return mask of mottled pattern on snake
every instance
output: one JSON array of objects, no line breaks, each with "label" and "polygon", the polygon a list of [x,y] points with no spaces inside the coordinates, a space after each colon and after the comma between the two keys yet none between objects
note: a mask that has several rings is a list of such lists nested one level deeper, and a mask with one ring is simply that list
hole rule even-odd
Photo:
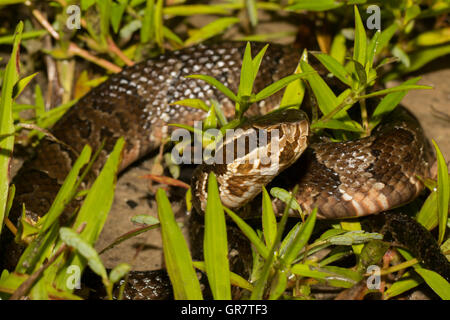
[{"label": "mottled pattern on snake", "polygon": [[[190,74],[207,74],[215,77],[233,90],[237,90],[244,44],[226,43],[218,45],[206,46],[202,45],[175,52],[171,52],[124,69],[121,73],[113,75],[105,82],[90,92],[66,113],[51,131],[54,136],[78,152],[88,143],[95,151],[105,140],[105,147],[93,168],[93,173],[88,179],[87,184],[93,181],[118,137],[125,136],[126,147],[122,169],[141,157],[158,148],[162,139],[171,132],[167,124],[179,122],[189,125],[205,116],[202,111],[169,104],[178,100],[189,98],[214,99],[222,103],[226,117],[231,117],[234,112],[231,102],[216,90],[202,81],[183,78]],[[429,160],[422,140],[422,131],[405,131],[406,146],[412,155],[406,162],[400,158],[407,156],[404,152],[393,167],[389,167],[390,159],[382,159],[383,154],[392,155],[398,151],[384,148],[380,154],[375,147],[363,154],[385,162],[378,163],[386,171],[377,170],[378,174],[368,178],[382,179],[373,183],[379,201],[357,206],[336,205],[342,199],[358,199],[360,192],[370,194],[371,190],[359,189],[354,183],[339,179],[338,193],[334,190],[323,189],[323,181],[330,185],[338,176],[345,177],[348,172],[340,169],[339,164],[351,165],[353,160],[339,162],[339,150],[351,150],[351,142],[347,143],[347,148],[329,144],[312,146],[312,157],[316,159],[311,165],[317,165],[320,172],[314,173],[307,171],[303,179],[311,179],[305,182],[314,198],[301,203],[305,209],[310,209],[314,203],[320,204],[322,217],[340,217],[360,215],[362,209],[366,213],[375,213],[385,208],[385,202],[380,196],[388,197],[388,189],[384,190],[377,183],[388,185],[402,193],[391,192],[396,200],[391,202],[397,205],[414,198],[422,187],[412,178],[416,174],[426,174]],[[24,203],[27,209],[27,215],[35,220],[48,210],[61,184],[71,167],[76,155],[62,145],[45,139],[36,150],[36,157],[26,162],[14,180],[17,191],[10,219],[16,223]],[[271,45],[265,55],[255,85],[257,91],[294,71],[300,56],[300,51],[288,46]],[[2,238],[1,262],[10,268],[15,265],[22,249],[14,244],[10,233],[4,231]],[[252,106],[247,115],[264,114],[277,106],[282,92]],[[370,147],[368,143],[375,145],[382,135],[359,142],[362,151]],[[328,159],[322,156],[321,150],[328,150],[332,156]],[[376,163],[372,163],[363,169],[374,172]],[[383,177],[397,179],[401,182],[382,181]],[[342,153],[342,159],[350,159],[349,155]],[[405,147],[405,141],[392,141],[392,143],[401,143]],[[418,162],[412,166],[398,164]],[[409,173],[398,176],[399,171]],[[365,161],[357,166],[364,167]],[[334,212],[331,207],[340,208]],[[394,177],[387,177],[391,172]],[[67,211],[72,212],[73,206]]]}]

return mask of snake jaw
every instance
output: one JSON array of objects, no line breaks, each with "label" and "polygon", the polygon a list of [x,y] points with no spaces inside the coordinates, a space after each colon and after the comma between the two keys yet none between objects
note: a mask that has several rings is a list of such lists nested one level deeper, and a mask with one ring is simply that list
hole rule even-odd
[{"label": "snake jaw", "polygon": [[[261,192],[261,186],[265,186],[284,170],[296,161],[307,147],[307,141],[309,133],[309,123],[305,114],[297,109],[284,109],[250,120],[237,130],[235,130],[231,136],[227,136],[217,150],[216,155],[222,155],[222,159],[226,159],[226,163],[217,163],[210,165],[204,164],[197,168],[192,181],[193,206],[200,212],[205,212],[207,198],[207,178],[210,172],[216,173],[219,189],[219,193],[222,203],[229,208],[240,208]],[[234,155],[230,161],[230,154]]]}]

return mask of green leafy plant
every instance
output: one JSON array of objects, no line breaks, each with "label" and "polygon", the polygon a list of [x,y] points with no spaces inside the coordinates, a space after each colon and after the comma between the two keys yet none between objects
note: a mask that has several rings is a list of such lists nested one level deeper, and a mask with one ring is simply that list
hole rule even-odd
[{"label": "green leafy plant", "polygon": [[[240,124],[251,104],[264,99],[285,88],[280,107],[300,107],[307,85],[313,92],[323,117],[312,118],[312,129],[317,134],[326,132],[336,140],[367,136],[375,127],[402,99],[408,90],[429,88],[417,85],[418,78],[411,79],[396,87],[373,92],[369,89],[375,84],[418,69],[434,59],[449,53],[448,25],[439,25],[440,17],[450,11],[448,1],[381,1],[383,29],[368,40],[359,11],[355,6],[354,29],[352,15],[347,14],[354,1],[289,1],[287,5],[276,2],[248,1],[201,5],[167,5],[161,0],[83,0],[79,2],[65,1],[48,2],[56,9],[46,20],[33,1],[23,1],[44,29],[34,28],[29,19],[18,25],[15,33],[0,34],[0,44],[12,44],[12,53],[5,69],[0,71],[2,87],[0,108],[0,232],[10,232],[4,226],[13,229],[6,219],[14,197],[14,186],[10,184],[8,171],[15,135],[23,129],[31,129],[28,138],[52,138],[45,130],[57,121],[82,95],[72,86],[76,57],[97,65],[109,72],[119,72],[123,66],[130,65],[144,57],[202,42],[222,34],[237,24],[247,30],[255,30],[259,23],[257,10],[304,18],[305,10],[316,19],[338,31],[330,35],[330,41],[320,34],[316,38],[323,52],[311,52],[329,72],[347,86],[346,90],[336,95],[308,62],[309,53],[305,51],[295,73],[255,93],[252,88],[267,46],[253,57],[248,44],[245,51],[238,92],[234,92],[213,78],[202,75],[191,75],[216,87],[235,103],[236,119],[228,122],[216,101],[206,102],[196,99],[175,102],[207,111],[204,128],[233,128]],[[209,190],[204,241],[205,261],[192,261],[188,248],[173,215],[169,201],[163,190],[157,192],[159,221],[136,217],[146,225],[120,237],[106,249],[135,235],[156,227],[161,227],[166,263],[176,298],[202,299],[202,295],[194,268],[206,272],[214,299],[227,299],[231,297],[230,285],[246,289],[248,298],[288,298],[311,299],[310,285],[318,282],[341,288],[349,288],[365,278],[366,263],[378,263],[386,248],[379,241],[380,235],[361,231],[358,221],[334,224],[320,235],[316,235],[316,210],[306,217],[289,192],[282,189],[272,189],[269,194],[287,203],[287,207],[299,212],[299,222],[290,230],[286,230],[287,211],[280,217],[274,216],[268,191],[263,188],[262,230],[255,230],[234,212],[222,206],[219,199],[215,177],[211,174],[208,185]],[[17,238],[29,242],[14,272],[3,271],[0,277],[0,294],[2,298],[29,296],[33,299],[81,299],[67,285],[72,265],[83,271],[87,265],[100,276],[110,299],[113,287],[130,269],[129,264],[120,264],[108,273],[93,247],[102,228],[111,204],[123,141],[119,140],[98,178],[89,190],[80,190],[80,184],[97,155],[86,145],[70,172],[49,211],[36,223],[21,218],[22,229]],[[39,85],[35,87],[35,105],[20,104],[15,101],[34,78],[34,69],[28,77],[20,78],[19,66],[19,42],[32,53],[32,42],[48,34],[54,40],[50,48],[41,46],[38,50],[53,56],[65,93],[60,106],[48,111]],[[446,231],[449,224],[447,208],[449,195],[448,171],[442,155],[435,143],[438,159],[438,181],[424,181],[431,193],[418,211],[408,210],[428,229],[439,228],[438,241],[448,255],[450,244]],[[436,273],[425,269],[406,251],[398,249],[407,262],[385,270],[385,274],[412,267],[384,293],[383,298],[390,299],[425,282],[443,299],[449,299],[449,284]],[[250,240],[253,250],[253,271],[249,280],[230,271],[228,264],[225,213]],[[57,219],[72,199],[85,196],[84,204],[74,215],[74,223],[62,227]],[[213,20],[200,27],[187,27],[188,31],[180,33],[173,23],[178,19],[185,24],[189,16],[198,15],[215,15]],[[240,38],[250,41],[264,41],[293,36],[292,31],[257,34],[250,32]],[[74,3],[81,5],[80,29],[67,30],[68,6]],[[86,74],[76,81],[83,92],[103,81],[105,76],[89,80]],[[335,265],[349,255],[356,255],[359,261],[352,269]],[[382,97],[370,118],[365,106],[366,98]],[[352,120],[346,111],[353,106],[360,106],[362,123]],[[436,27],[434,31],[419,32],[417,26],[428,22],[432,18]],[[35,110],[35,118],[23,119],[19,113],[27,109]],[[320,260],[313,254],[324,248],[332,249]],[[245,11],[249,21],[234,18],[239,11]],[[21,1],[0,1],[0,7]],[[358,1],[360,8],[366,8],[369,3]],[[354,40],[353,48],[347,49],[347,42]],[[392,54],[401,63],[393,64]]]}]

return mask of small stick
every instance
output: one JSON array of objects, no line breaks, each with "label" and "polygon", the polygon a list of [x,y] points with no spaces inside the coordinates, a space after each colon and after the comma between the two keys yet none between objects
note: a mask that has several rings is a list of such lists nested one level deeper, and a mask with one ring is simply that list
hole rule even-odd
[{"label": "small stick", "polygon": [[117,46],[113,40],[109,37],[107,39],[108,45],[112,52],[118,56],[127,66],[132,66],[135,64],[134,61],[130,60]]},{"label": "small stick", "polygon": [[112,72],[117,73],[121,71],[122,69],[118,66],[106,60],[97,57],[91,54],[87,51],[77,46],[75,43],[71,42],[68,49],[69,53],[80,56],[87,60],[92,62]]}]

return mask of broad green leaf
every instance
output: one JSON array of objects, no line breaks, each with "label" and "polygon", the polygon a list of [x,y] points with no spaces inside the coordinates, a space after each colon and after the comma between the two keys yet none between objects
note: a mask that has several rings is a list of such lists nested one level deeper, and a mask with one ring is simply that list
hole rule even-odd
[{"label": "broad green leaf", "polygon": [[175,44],[181,48],[184,44],[182,39],[168,28],[164,26],[162,27],[163,31],[163,37],[174,42]]},{"label": "broad green leaf", "polygon": [[276,237],[277,231],[277,223],[274,211],[273,212],[272,202],[270,197],[265,187],[263,185],[262,190],[263,199],[262,202],[262,223],[265,241],[267,247],[272,247]]},{"label": "broad green leaf", "polygon": [[339,7],[345,4],[343,3],[338,1],[330,0],[304,0],[300,1],[296,1],[293,5],[288,6],[286,9],[289,10],[299,10],[318,11],[322,11],[331,10]]},{"label": "broad green leaf", "polygon": [[438,166],[437,189],[437,202],[438,212],[439,228],[439,232],[438,243],[440,244],[443,242],[445,234],[448,215],[448,209],[450,192],[449,183],[448,170],[446,162],[439,148],[434,140],[432,140],[434,147],[435,147]]},{"label": "broad green leaf", "polygon": [[330,119],[325,122],[321,121],[316,122],[311,125],[311,129],[324,128],[338,130],[342,130],[361,133],[365,131],[363,129],[361,126],[358,122],[352,120],[351,122],[352,124],[338,120],[334,119]]},{"label": "broad green leaf", "polygon": [[[119,138],[100,173],[90,189],[75,220],[73,229],[77,229],[86,222],[86,226],[79,236],[84,241],[90,245],[94,245],[98,238],[103,227],[110,209],[113,201],[116,182],[116,178],[121,160],[122,151],[124,144],[124,138]],[[67,260],[67,265],[72,265],[79,266],[82,270],[85,265],[85,261],[77,254],[72,254]],[[66,279],[68,275],[64,274],[58,274],[57,287],[65,290]]]},{"label": "broad green leaf", "polygon": [[394,56],[407,68],[411,67],[410,66],[410,59],[407,53],[398,45],[394,45],[394,46],[391,51],[393,56]]},{"label": "broad green leaf", "polygon": [[[256,78],[259,71],[262,60],[269,45],[270,44],[267,44],[258,53],[252,60],[253,79],[253,83],[254,82]],[[253,84],[252,85],[253,87]]]},{"label": "broad green leaf", "polygon": [[324,53],[314,53],[313,51],[313,54],[327,69],[329,71],[334,75],[341,81],[349,86],[351,86],[351,77],[350,75],[344,67],[344,66],[331,56]]},{"label": "broad green leaf", "polygon": [[337,275],[334,273],[328,271],[323,268],[317,268],[317,270],[311,266],[306,264],[296,264],[290,267],[291,272],[297,275],[304,277],[308,277],[326,281],[327,284],[337,287],[347,288],[351,287],[357,282],[353,280],[341,275]]},{"label": "broad green leaf", "polygon": [[[74,229],[78,228],[81,224],[85,222],[87,223],[86,227],[81,234],[82,238],[92,245],[96,242],[103,226],[113,201],[116,182],[116,177],[122,158],[122,150],[124,146],[124,138],[119,138],[101,171],[91,188],[78,214],[74,225]],[[92,214],[94,212],[97,214]]]},{"label": "broad green leaf", "polygon": [[[251,283],[250,283],[245,279],[237,274],[232,272],[230,272],[230,281],[233,286],[235,286],[252,291],[253,287]],[[205,272],[206,271],[206,267],[204,262],[202,261],[193,261],[193,266],[198,269]]]},{"label": "broad green leaf", "polygon": [[280,32],[262,33],[258,34],[254,34],[238,38],[235,40],[240,41],[263,42],[267,43],[274,39],[277,40],[281,38],[285,38],[295,36],[296,33],[292,31],[282,31]]},{"label": "broad green leaf", "polygon": [[199,43],[214,36],[218,35],[227,29],[234,24],[240,22],[240,18],[230,17],[221,18],[217,19],[205,26],[199,29],[190,32],[190,36],[185,42],[185,46],[189,46],[194,44]]},{"label": "broad green leaf", "polygon": [[205,75],[188,75],[190,76],[186,76],[186,78],[198,79],[202,80],[215,87],[234,102],[238,102],[238,99],[234,93],[228,88],[213,77]]},{"label": "broad green leaf", "polygon": [[[280,107],[288,106],[292,105],[296,105],[300,106],[303,100],[305,92],[305,83],[299,79],[288,84],[285,89],[282,99],[280,103]],[[294,73],[297,74],[303,73],[299,62]],[[307,59],[307,52],[308,51],[304,50],[301,59]]]},{"label": "broad green leaf", "polygon": [[14,91],[14,95],[13,99],[16,99],[21,93],[29,83],[38,73],[37,72],[19,80],[16,84],[13,91]]},{"label": "broad green leaf", "polygon": [[286,265],[290,265],[295,259],[307,243],[312,233],[315,224],[317,213],[317,208],[315,208],[308,217],[305,222],[301,225],[300,229],[293,242],[291,246],[286,249],[286,254],[282,257]]},{"label": "broad green leaf", "polygon": [[244,97],[250,97],[252,93],[253,83],[254,83],[255,75],[253,68],[253,63],[251,51],[251,46],[249,42],[247,42],[243,57],[241,70],[239,87],[238,92],[238,97],[242,99]]},{"label": "broad green leaf", "polygon": [[379,37],[378,41],[378,45],[376,48],[375,55],[376,55],[380,54],[383,49],[388,45],[391,39],[399,28],[398,22],[394,22],[387,28],[382,31]]},{"label": "broad green leaf", "polygon": [[[330,88],[326,83],[315,71],[309,64],[304,61],[300,62],[302,70],[307,73],[306,79],[309,83],[313,91],[318,103],[320,109],[324,115],[328,114],[330,112],[338,105],[338,101],[332,90]],[[344,112],[339,112],[337,117],[341,117],[347,114]]]},{"label": "broad green leaf", "polygon": [[[251,294],[250,299],[253,300],[260,300],[263,298],[264,290],[267,284],[274,262],[276,249],[279,244],[287,222],[289,209],[291,204],[289,202],[284,210],[283,214],[278,226],[276,238],[273,245],[270,249],[270,251],[262,266],[257,270],[258,276],[255,285],[254,289]],[[298,187],[294,187],[293,194],[297,194]],[[291,200],[295,197],[291,196]]]},{"label": "broad green leaf", "polygon": [[353,230],[355,231],[350,231],[343,234],[335,235],[326,240],[331,244],[336,245],[344,245],[348,246],[351,245],[364,243],[373,240],[379,240],[384,239],[382,235],[378,233],[372,233],[366,232],[362,230]]},{"label": "broad green leaf", "polygon": [[164,15],[185,16],[205,14],[210,14],[225,15],[229,14],[229,10],[228,10],[222,6],[218,5],[177,5],[173,6],[168,6],[164,7],[163,12]]},{"label": "broad green leaf", "polygon": [[269,254],[269,250],[268,249],[258,236],[256,232],[241,218],[228,208],[224,207],[225,212],[227,213],[234,222],[239,227],[242,232],[250,241],[257,251],[263,258],[267,258]]},{"label": "broad green leaf", "polygon": [[67,176],[64,181],[48,212],[45,216],[44,222],[40,231],[41,234],[46,231],[56,220],[60,216],[64,209],[64,208],[72,199],[74,197],[77,190],[74,190],[81,169],[88,163],[91,156],[91,148],[87,145],[86,145]]},{"label": "broad green leaf", "polygon": [[158,224],[160,223],[158,219],[154,217],[147,214],[142,214],[131,217],[131,220],[133,223],[144,224],[149,226]]},{"label": "broad green leaf", "polygon": [[182,300],[190,299],[195,300],[202,300],[202,295],[199,282],[197,278],[196,273],[192,265],[192,259],[186,242],[173,214],[169,201],[163,189],[157,189],[158,214],[161,225],[161,231],[163,244],[164,256],[167,270],[173,287],[175,299]]},{"label": "broad green leaf", "polygon": [[203,100],[199,99],[183,99],[169,104],[174,106],[178,105],[185,106],[197,109],[199,109],[203,110],[207,112],[209,111],[209,107],[207,105]]},{"label": "broad green leaf", "polygon": [[217,119],[214,107],[211,107],[207,114],[206,118],[204,120],[204,125],[203,129],[206,130],[214,128],[217,128],[218,119]]},{"label": "broad green leaf", "polygon": [[[407,91],[402,91],[390,93],[383,97],[379,104],[377,106],[370,120],[369,125],[370,123],[370,128],[374,128],[382,120],[383,116],[391,112],[398,105],[405,95],[406,95]],[[416,77],[408,80],[403,83],[405,85],[415,85],[420,79],[420,77]]]},{"label": "broad green leaf", "polygon": [[13,90],[15,85],[19,80],[19,72],[18,68],[19,64],[19,45],[23,28],[23,24],[21,21],[16,28],[13,47],[10,60],[8,62],[3,76],[0,105],[0,137],[6,137],[0,140],[0,223],[0,233],[1,233],[4,222],[5,213],[8,196],[10,176],[9,167],[14,145],[14,129],[12,113],[13,99]]},{"label": "broad green leaf", "polygon": [[286,270],[278,270],[274,279],[273,284],[272,282],[269,298],[269,300],[275,300],[279,298],[285,291],[287,286],[288,274]]},{"label": "broad green leaf", "polygon": [[359,11],[356,5],[354,6],[355,22],[355,37],[354,46],[353,59],[359,62],[364,67],[366,63],[367,41],[365,29],[360,16]]},{"label": "broad green leaf", "polygon": [[384,299],[389,299],[399,295],[411,289],[417,287],[420,283],[424,282],[419,278],[415,276],[411,276],[411,272],[406,272],[402,277],[402,278],[393,283],[392,286],[387,289],[383,296]]},{"label": "broad green leaf", "polygon": [[[43,29],[39,29],[41,30],[35,30],[27,32],[23,32],[22,35],[22,40],[24,41],[29,39],[38,38],[47,34],[47,31]],[[9,44],[9,45],[14,43],[14,41],[15,35],[7,35],[5,36],[1,36],[0,39],[0,45]]]},{"label": "broad green leaf", "polygon": [[146,2],[146,6],[144,11],[144,15],[142,21],[142,25],[140,31],[140,42],[143,44],[147,43],[151,40],[155,33],[154,14],[155,9],[155,5],[154,0],[147,0]]},{"label": "broad green leaf", "polygon": [[366,73],[369,74],[369,72],[373,65],[374,59],[377,49],[379,45],[379,40],[381,32],[378,30],[371,39],[367,48],[367,61],[365,67]]},{"label": "broad green leaf", "polygon": [[112,1],[108,0],[107,1],[103,0],[96,0],[97,7],[99,11],[99,18],[100,33],[102,37],[103,42],[109,34],[110,21],[111,11],[111,7]]},{"label": "broad green leaf", "polygon": [[331,47],[330,52],[330,56],[334,58],[338,63],[343,64],[344,64],[345,60],[346,51],[347,51],[346,45],[346,41],[345,37],[341,32],[334,37]]},{"label": "broad green leaf", "polygon": [[432,46],[442,44],[450,41],[450,27],[446,27],[441,29],[420,33],[416,38],[412,40],[411,45],[422,46]]},{"label": "broad green leaf", "polygon": [[147,232],[147,231],[155,229],[160,227],[160,223],[156,223],[158,224],[154,224],[147,226],[138,228],[125,233],[119,236],[107,246],[100,251],[99,254],[102,254],[110,249],[111,249],[124,241],[143,233]]},{"label": "broad green leaf", "polygon": [[110,272],[109,277],[109,278],[112,284],[116,283],[121,279],[131,270],[131,266],[129,264],[125,263],[121,263],[114,267],[113,270]]},{"label": "broad green leaf", "polygon": [[246,0],[245,3],[245,4],[247,11],[248,16],[252,27],[256,27],[258,23],[258,15],[256,3],[256,0]]},{"label": "broad green leaf", "polygon": [[154,37],[155,41],[161,49],[162,47],[163,49],[163,33],[164,35],[163,28],[163,19],[162,12],[164,3],[163,0],[157,0],[154,11],[154,20],[153,18],[154,26]]},{"label": "broad green leaf", "polygon": [[112,2],[110,20],[111,18],[111,25],[113,29],[114,33],[116,33],[119,31],[119,27],[122,19],[123,14],[127,5],[128,0],[119,0],[116,2]]},{"label": "broad green leaf", "polygon": [[359,97],[359,99],[365,99],[382,95],[385,95],[389,93],[403,91],[407,91],[415,89],[432,89],[432,87],[430,86],[421,85],[417,85],[401,84],[401,85],[387,89],[381,90],[368,94]]},{"label": "broad green leaf", "polygon": [[8,293],[10,294],[14,293],[17,289],[24,281],[28,279],[29,275],[17,273],[13,272],[14,273],[10,273],[5,269],[4,269],[1,274],[0,281],[0,292]]},{"label": "broad green leaf", "polygon": [[206,271],[209,283],[214,299],[223,300],[231,300],[230,274],[228,256],[227,233],[226,229],[225,214],[220,200],[217,182],[215,175],[211,172],[208,178],[208,192],[207,203],[205,211],[205,224],[204,245],[204,256]]},{"label": "broad green leaf", "polygon": [[415,268],[415,270],[425,281],[433,290],[436,293],[444,300],[450,300],[450,283],[437,273],[431,270],[429,270],[422,268]]},{"label": "broad green leaf", "polygon": [[432,191],[425,201],[416,217],[417,222],[423,225],[426,229],[431,230],[438,226],[439,221],[438,220],[437,191]]},{"label": "broad green leaf", "polygon": [[291,207],[291,209],[296,210],[300,213],[302,212],[301,208],[297,201],[292,196],[292,194],[284,189],[276,187],[272,187],[274,188],[271,188],[270,193],[272,196],[277,198],[284,202],[286,204],[290,203]]},{"label": "broad green leaf", "polygon": [[445,45],[438,46],[436,47],[432,47],[414,52],[409,56],[410,60],[410,66],[405,69],[399,69],[403,72],[411,72],[417,70],[426,64],[435,59],[442,56],[446,55],[450,53],[450,43]]},{"label": "broad green leaf", "polygon": [[298,74],[293,74],[285,77],[266,87],[256,94],[254,98],[251,99],[252,102],[257,102],[266,98],[274,94],[286,86],[290,83],[296,80],[307,77],[313,73],[315,73],[315,71],[311,72],[305,72]]},{"label": "broad green leaf", "polygon": [[[342,221],[340,224],[342,228],[343,229],[349,231],[357,231],[362,229],[361,226],[360,222],[356,221]],[[363,248],[363,245],[353,245],[352,248],[355,254],[359,255],[361,252]]]},{"label": "broad green leaf", "polygon": [[69,246],[74,248],[80,254],[86,259],[89,266],[93,271],[103,279],[107,279],[107,275],[106,270],[103,265],[95,249],[76,232],[69,228],[63,227],[59,229],[59,233],[61,240]]}]

